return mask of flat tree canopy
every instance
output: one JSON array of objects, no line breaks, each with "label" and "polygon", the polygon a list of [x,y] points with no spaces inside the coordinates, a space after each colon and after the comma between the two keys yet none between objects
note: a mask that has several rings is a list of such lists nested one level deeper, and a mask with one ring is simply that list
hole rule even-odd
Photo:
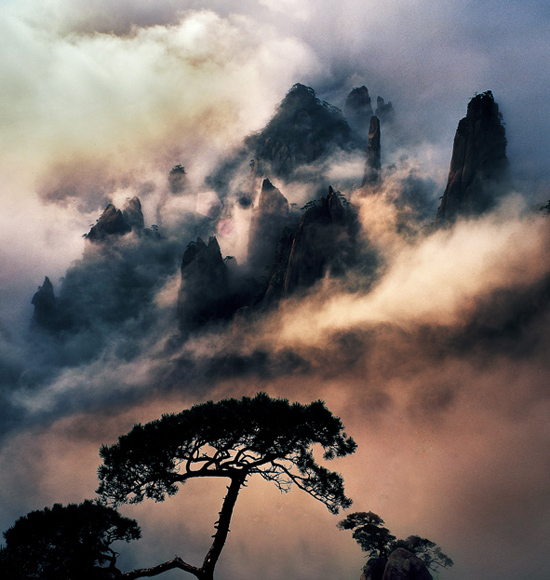
[{"label": "flat tree canopy", "polygon": [[96,580],[117,577],[121,574],[115,567],[116,553],[111,547],[112,542],[119,540],[128,541],[140,538],[140,528],[134,520],[121,516],[115,509],[87,500],[80,504],[70,504],[66,506],[56,503],[53,507],[31,512],[17,520],[13,526],[4,533],[6,544],[0,551],[0,577],[9,580]]},{"label": "flat tree canopy", "polygon": [[139,424],[112,446],[102,446],[100,453],[105,463],[99,468],[100,485],[98,491],[104,500],[115,505],[140,502],[145,498],[161,501],[177,492],[180,486],[190,479],[207,477],[228,478],[230,482],[211,547],[200,569],[178,558],[150,569],[127,573],[126,579],[154,575],[171,568],[180,568],[202,578],[211,578],[228,533],[231,516],[239,491],[249,476],[256,474],[273,483],[282,491],[289,491],[293,484],[324,504],[333,514],[351,505],[351,500],[345,496],[342,476],[316,463],[313,452],[314,446],[321,446],[323,459],[328,460],[355,452],[356,443],[344,433],[342,423],[319,401],[306,405],[290,403],[285,399],[273,399],[263,392],[252,398],[246,397],[199,404],[178,414],[163,415],[161,419],[143,425]]}]

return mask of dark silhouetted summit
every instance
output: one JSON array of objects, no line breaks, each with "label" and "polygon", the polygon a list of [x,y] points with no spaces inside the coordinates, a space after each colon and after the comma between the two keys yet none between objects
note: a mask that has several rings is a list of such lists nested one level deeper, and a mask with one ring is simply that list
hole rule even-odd
[{"label": "dark silhouetted summit", "polygon": [[178,299],[178,320],[181,331],[185,333],[196,329],[208,323],[231,318],[236,311],[251,299],[246,290],[239,286],[239,281],[232,280],[231,273],[222,257],[219,244],[216,238],[212,235],[207,244],[199,237],[196,242],[190,242],[184,254],[181,266],[181,282]]},{"label": "dark silhouetted summit", "polygon": [[117,209],[113,204],[108,204],[106,208],[94,226],[90,230],[86,237],[90,242],[97,242],[102,240],[109,236],[116,235],[121,235],[129,232],[131,228],[125,221],[121,210]]},{"label": "dark silhouetted summit", "polygon": [[491,208],[507,178],[508,161],[506,155],[506,138],[501,114],[491,91],[474,96],[468,105],[466,116],[459,122],[455,137],[447,186],[437,213],[437,223],[453,222],[459,215],[478,215]]},{"label": "dark silhouetted summit", "polygon": [[106,208],[96,223],[85,237],[92,242],[99,242],[113,235],[123,235],[133,230],[139,230],[144,228],[144,220],[140,201],[137,197],[133,197],[126,202],[122,211],[118,209],[112,204],[108,204]]},{"label": "dark silhouetted summit", "polygon": [[312,202],[303,215],[294,238],[284,278],[284,293],[289,294],[300,288],[306,288],[310,286],[329,272],[334,275],[340,275],[352,264],[356,256],[357,230],[358,226],[355,213],[349,208],[344,206],[339,193],[329,187],[329,194],[316,202]]},{"label": "dark silhouetted summit", "polygon": [[275,249],[282,232],[288,221],[289,211],[289,205],[286,197],[267,179],[263,179],[258,205],[251,220],[248,250],[248,260],[251,270],[262,274],[265,267],[269,267],[275,259]]},{"label": "dark silhouetted summit", "polygon": [[380,122],[377,116],[372,116],[370,121],[369,132],[369,140],[367,148],[364,176],[362,186],[376,184],[380,179],[381,160],[381,141]]},{"label": "dark silhouetted summit", "polygon": [[373,113],[371,101],[367,87],[363,86],[354,88],[347,96],[344,108],[344,113],[347,120],[352,128],[359,132],[360,135],[367,139],[369,128],[369,123]]},{"label": "dark silhouetted summit", "polygon": [[141,203],[138,197],[134,196],[133,198],[127,200],[122,210],[124,222],[130,227],[133,232],[144,228],[144,218]]},{"label": "dark silhouetted summit", "polygon": [[288,178],[299,166],[313,163],[336,149],[349,150],[363,146],[362,140],[350,127],[340,110],[316,98],[314,89],[300,84],[295,84],[280,104],[275,115],[261,132],[249,138],[248,143],[252,150],[254,158],[262,165],[264,171],[278,177]]},{"label": "dark silhouetted summit", "polygon": [[391,101],[386,102],[382,97],[378,96],[377,99],[377,107],[375,113],[375,115],[379,118],[381,122],[389,122],[393,121],[394,115],[394,110]]},{"label": "dark silhouetted summit", "polygon": [[32,322],[33,326],[37,326],[47,328],[55,327],[57,320],[57,306],[53,288],[50,279],[46,276],[43,283],[34,295],[31,302],[34,307],[34,312]]}]

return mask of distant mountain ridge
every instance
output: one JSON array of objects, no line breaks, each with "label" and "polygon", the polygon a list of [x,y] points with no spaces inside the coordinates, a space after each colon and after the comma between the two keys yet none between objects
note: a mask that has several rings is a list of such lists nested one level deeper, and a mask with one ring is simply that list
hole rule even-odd
[{"label": "distant mountain ridge", "polygon": [[[313,89],[297,83],[289,91],[264,129],[246,139],[241,150],[229,160],[222,162],[213,182],[218,184],[221,210],[202,220],[204,234],[191,241],[183,252],[184,240],[164,239],[157,229],[145,228],[141,202],[137,197],[129,198],[120,210],[110,203],[85,237],[96,250],[68,269],[57,297],[48,277],[31,300],[34,306],[33,327],[56,333],[91,331],[99,325],[120,325],[132,321],[144,324],[151,313],[153,296],[163,283],[179,269],[180,283],[177,307],[177,324],[184,335],[206,326],[231,320],[238,311],[252,313],[275,307],[284,298],[306,291],[325,277],[345,276],[350,270],[356,269],[371,277],[376,272],[378,257],[361,231],[356,209],[341,193],[326,184],[323,194],[307,202],[301,213],[291,207],[285,193],[270,180],[290,188],[301,167],[309,166],[337,152],[361,150],[365,160],[365,175],[357,195],[374,195],[384,183],[384,168],[381,161],[381,120],[374,114],[366,86],[353,89],[346,102],[346,113],[358,127],[368,116],[368,143],[352,128],[340,110],[318,99]],[[488,91],[474,97],[469,104],[466,117],[460,121],[454,143],[448,182],[435,221],[436,226],[449,223],[461,216],[477,215],[490,208],[507,177],[506,140],[502,118],[492,93]],[[247,261],[239,265],[229,257],[224,259],[213,231],[218,220],[231,215],[232,202],[251,212]],[[167,176],[168,190],[185,196],[186,171],[179,164]],[[236,174],[241,176],[246,189],[232,194],[231,202],[224,201],[223,192]],[[388,120],[393,114],[393,107],[379,98],[376,111]],[[87,267],[93,260],[95,273],[92,279]],[[320,189],[324,176],[318,174],[316,183]],[[256,182],[262,183],[256,194]],[[243,164],[250,156],[254,161]]]}]

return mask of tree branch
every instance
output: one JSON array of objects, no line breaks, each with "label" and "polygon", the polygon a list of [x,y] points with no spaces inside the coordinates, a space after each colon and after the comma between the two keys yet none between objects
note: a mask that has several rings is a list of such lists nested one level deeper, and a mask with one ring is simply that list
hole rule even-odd
[{"label": "tree branch", "polygon": [[182,570],[191,573],[201,580],[202,576],[201,570],[185,562],[178,556],[177,556],[171,560],[150,568],[137,569],[121,575],[120,578],[127,580],[133,580],[139,578],[156,576],[172,569],[178,568]]}]

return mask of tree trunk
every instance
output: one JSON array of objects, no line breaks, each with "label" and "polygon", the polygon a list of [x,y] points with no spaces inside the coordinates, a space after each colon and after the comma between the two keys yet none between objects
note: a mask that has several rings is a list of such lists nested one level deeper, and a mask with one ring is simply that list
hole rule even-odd
[{"label": "tree trunk", "polygon": [[247,473],[237,472],[237,474],[231,478],[231,482],[226,495],[219,515],[219,519],[216,526],[217,528],[212,545],[207,554],[203,563],[201,570],[205,575],[205,580],[213,580],[213,572],[222,550],[228,535],[230,523],[234,507],[241,487],[244,483],[246,479]]},{"label": "tree trunk", "polygon": [[236,471],[233,475],[219,515],[219,519],[215,526],[216,530],[212,544],[204,560],[202,567],[198,568],[187,563],[177,556],[171,560],[150,568],[138,569],[132,571],[121,575],[120,578],[126,580],[135,580],[139,578],[156,576],[170,570],[177,568],[192,574],[199,580],[214,580],[214,570],[228,536],[230,523],[234,507],[241,487],[245,483],[247,472]]}]

